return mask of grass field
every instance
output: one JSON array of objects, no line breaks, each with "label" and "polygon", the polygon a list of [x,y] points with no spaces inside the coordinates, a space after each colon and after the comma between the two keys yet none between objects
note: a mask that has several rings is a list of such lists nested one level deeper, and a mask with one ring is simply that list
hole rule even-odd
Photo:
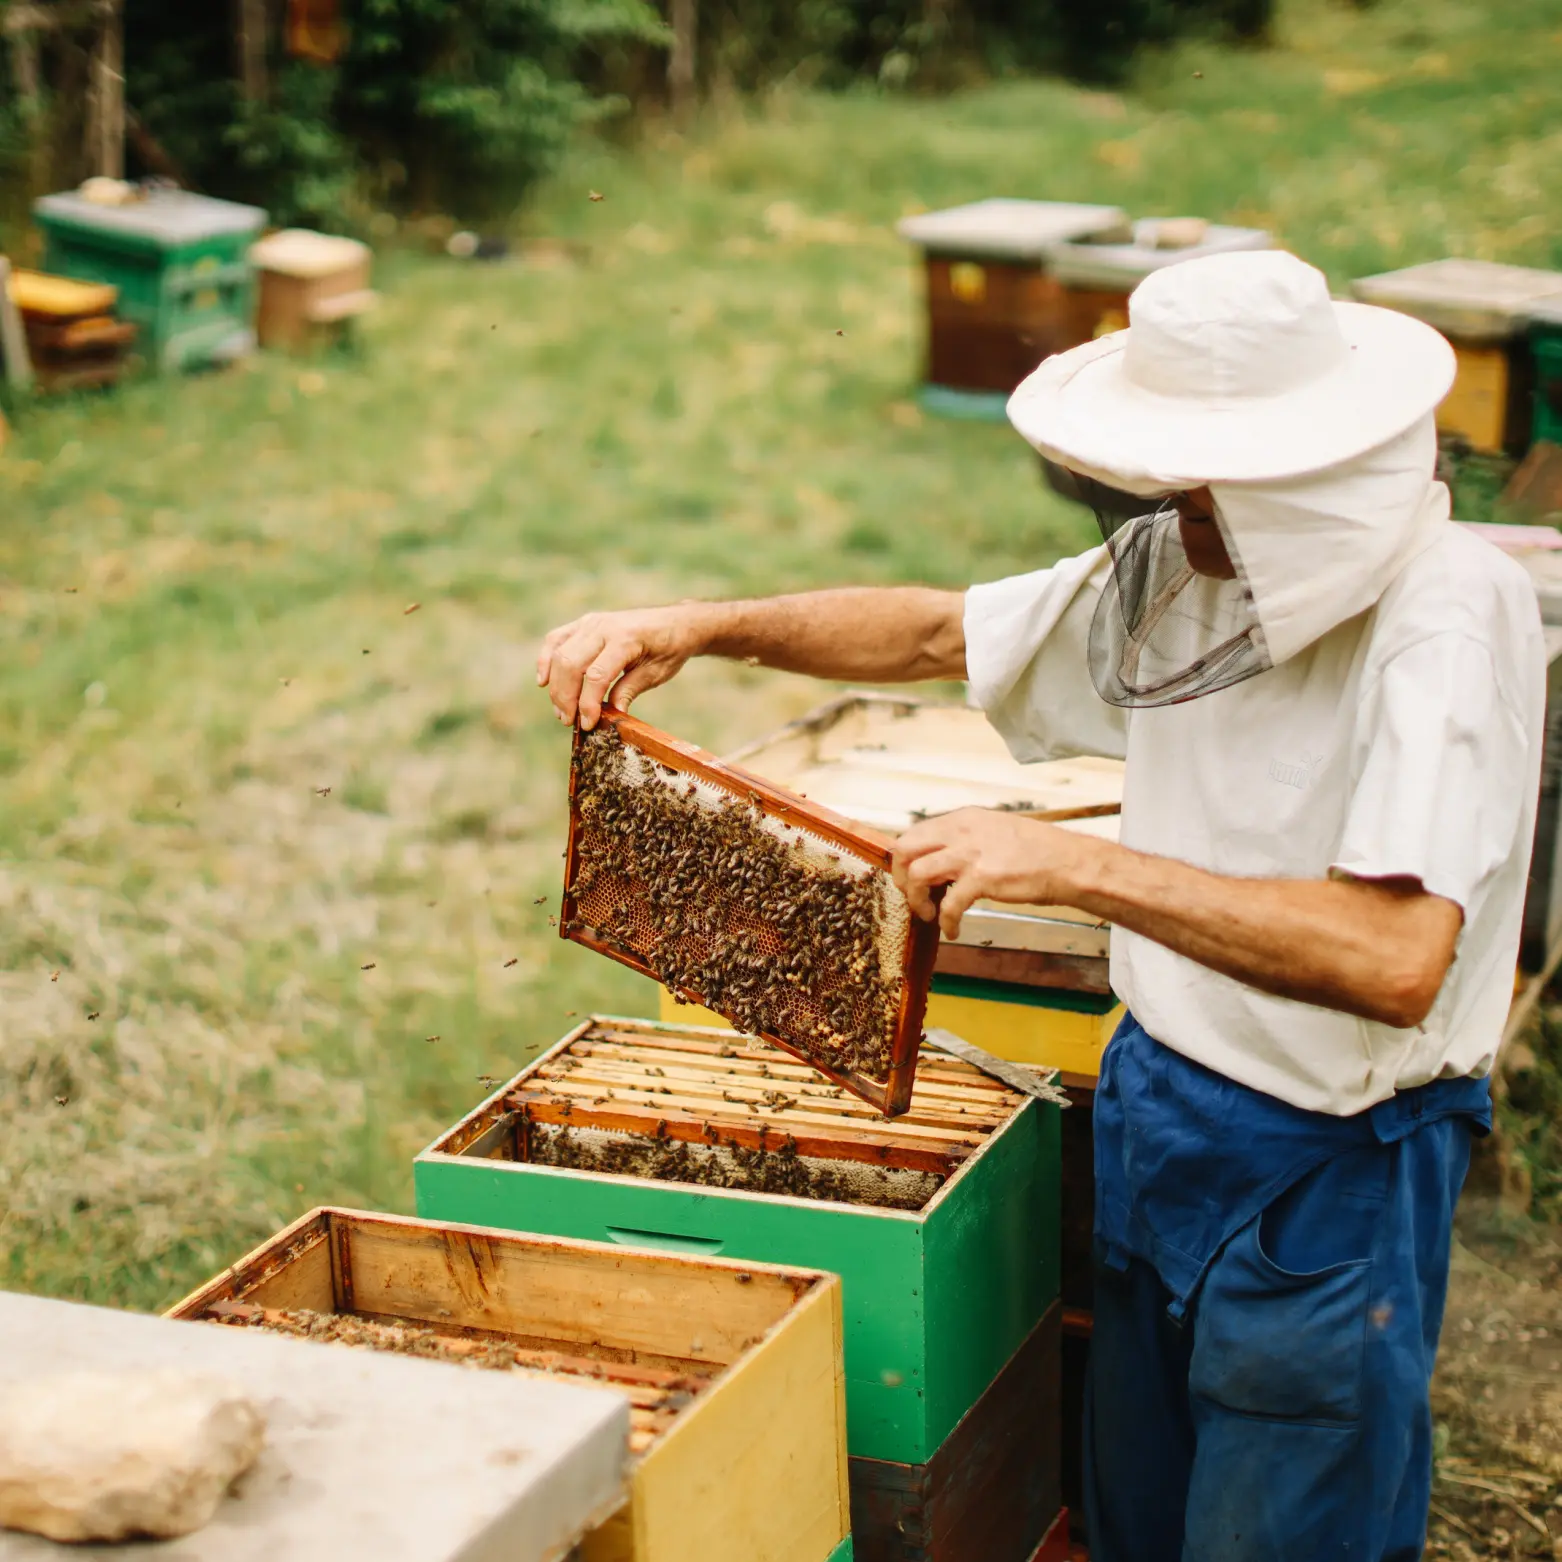
[{"label": "grass field", "polygon": [[[386,302],[357,358],[300,363],[266,357],[220,377],[144,384],[24,417],[0,464],[0,1285],[149,1308],[164,1303],[303,1208],[327,1200],[406,1209],[413,1151],[585,1009],[648,1010],[648,986],[552,935],[567,740],[530,684],[535,642],[546,626],[589,605],[855,581],[967,582],[1045,563],[1088,538],[1078,515],[1045,493],[1025,449],[1000,427],[925,422],[915,404],[916,278],[891,229],[901,213],[995,193],[1092,200],[1269,225],[1336,279],[1451,252],[1532,263],[1562,263],[1562,129],[1553,113],[1562,54],[1562,0],[1387,0],[1366,12],[1295,0],[1268,52],[1192,47],[1147,62],[1132,90],[1113,96],[1050,83],[1005,83],[949,100],[791,97],[631,151],[587,146],[526,217],[532,260],[490,268],[391,253],[379,265]],[[718,750],[808,707],[819,687],[712,664],[645,702],[647,714]]]}]

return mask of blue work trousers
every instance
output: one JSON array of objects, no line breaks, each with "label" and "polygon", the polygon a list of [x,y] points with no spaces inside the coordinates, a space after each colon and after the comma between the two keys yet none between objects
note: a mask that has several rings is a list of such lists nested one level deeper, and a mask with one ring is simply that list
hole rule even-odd
[{"label": "blue work trousers", "polygon": [[1174,1299],[1151,1264],[1138,1256],[1109,1263],[1099,1246],[1085,1432],[1085,1484],[1092,1562],[1410,1562],[1423,1553],[1432,1465],[1429,1387],[1445,1302],[1454,1208],[1467,1170],[1472,1136],[1469,1119],[1452,1116],[1426,1123],[1393,1142],[1357,1145],[1314,1167],[1223,1243],[1177,1321],[1167,1311]]}]

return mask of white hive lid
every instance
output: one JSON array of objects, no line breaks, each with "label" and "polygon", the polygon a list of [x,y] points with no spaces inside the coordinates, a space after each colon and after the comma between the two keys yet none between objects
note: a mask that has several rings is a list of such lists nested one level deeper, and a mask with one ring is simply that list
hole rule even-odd
[{"label": "white hive lid", "polygon": [[[629,1424],[627,1402],[611,1391],[527,1373],[489,1373],[457,1365],[293,1339],[199,1322],[179,1321],[0,1292],[0,1384],[59,1371],[190,1370],[233,1382],[263,1409],[268,1425],[259,1461],[204,1528],[180,1539],[128,1550],[169,1562],[338,1562],[349,1557],[396,1562],[547,1562],[564,1554],[623,1498]],[[0,1562],[58,1562],[68,1549],[31,1535],[0,1530]],[[75,1546],[67,1554],[80,1558],[128,1548]]]},{"label": "white hive lid", "polygon": [[1521,333],[1535,306],[1543,300],[1562,299],[1562,272],[1458,258],[1449,258],[1356,280],[1351,291],[1360,301],[1389,307],[1414,316],[1451,336],[1468,341],[1501,341]]},{"label": "white hive lid", "polygon": [[360,264],[370,253],[367,246],[358,241],[302,229],[283,229],[258,241],[250,248],[250,259],[257,268],[284,275],[308,279],[332,275]]},{"label": "white hive lid", "polygon": [[1047,256],[1050,272],[1067,286],[1130,292],[1150,273],[1187,260],[1234,251],[1271,249],[1274,239],[1266,230],[1210,224],[1198,244],[1158,249],[1153,241],[1161,220],[1149,219],[1134,223],[1135,241],[1127,244],[1106,244],[1077,240],[1054,246]]},{"label": "white hive lid", "polygon": [[263,226],[267,215],[262,209],[179,190],[155,190],[142,199],[123,206],[109,206],[90,201],[75,191],[44,196],[35,203],[34,212],[83,227],[148,239],[168,247],[216,237],[255,232]]},{"label": "white hive lid", "polygon": [[936,254],[982,259],[1041,262],[1053,245],[1118,227],[1127,219],[1118,207],[1003,198],[992,198],[965,205],[906,218],[897,224],[897,232],[904,240]]}]

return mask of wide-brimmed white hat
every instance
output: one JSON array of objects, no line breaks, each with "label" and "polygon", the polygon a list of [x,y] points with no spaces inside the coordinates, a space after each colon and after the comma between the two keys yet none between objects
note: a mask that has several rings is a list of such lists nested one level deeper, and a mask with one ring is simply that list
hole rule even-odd
[{"label": "wide-brimmed white hat", "polygon": [[1049,358],[1022,383],[1008,402],[1008,417],[1029,443],[1054,462],[1126,486],[1172,489],[1216,482],[1255,483],[1297,477],[1339,465],[1402,434],[1436,407],[1454,382],[1455,360],[1451,346],[1437,331],[1408,315],[1369,305],[1331,300],[1323,273],[1283,250],[1223,254],[1179,263],[1150,274],[1129,299],[1129,328]]}]

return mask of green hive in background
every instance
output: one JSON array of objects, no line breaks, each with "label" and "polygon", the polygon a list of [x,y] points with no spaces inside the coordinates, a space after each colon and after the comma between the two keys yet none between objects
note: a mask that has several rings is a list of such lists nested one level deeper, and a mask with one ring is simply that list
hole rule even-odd
[{"label": "green hive in background", "polygon": [[254,278],[247,251],[267,219],[261,209],[176,190],[157,191],[121,207],[96,204],[75,193],[50,194],[34,204],[34,217],[46,237],[45,270],[71,278],[111,284],[119,290],[118,314],[139,328],[135,351],[157,370],[183,370],[214,366],[254,350]]},{"label": "green hive in background", "polygon": [[1562,445],[1562,297],[1534,306],[1530,318],[1530,339],[1535,368],[1533,430],[1533,439]]},{"label": "green hive in background", "polygon": [[[854,1457],[921,1465],[928,1461],[1059,1297],[1059,1108],[1027,1099],[918,1211],[829,1202],[554,1167],[501,1158],[507,1130],[504,1100],[546,1057],[417,1157],[414,1168],[417,1213],[422,1217],[561,1236],[824,1269],[843,1277],[848,1447]],[[648,1033],[677,1034],[680,1028],[622,1020]]]}]

